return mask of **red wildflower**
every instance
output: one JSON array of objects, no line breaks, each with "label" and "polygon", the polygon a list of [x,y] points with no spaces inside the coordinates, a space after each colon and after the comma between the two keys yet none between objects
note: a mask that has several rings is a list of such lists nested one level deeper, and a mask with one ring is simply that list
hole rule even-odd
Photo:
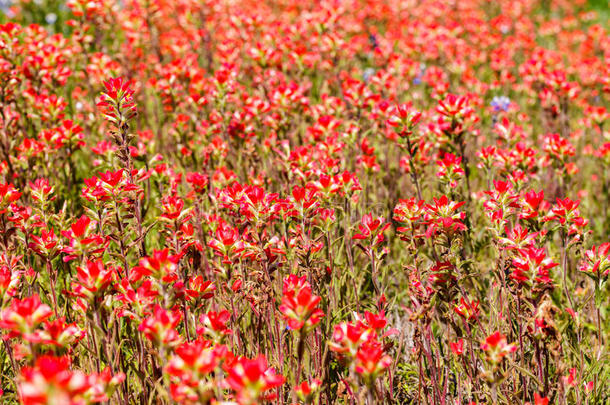
[{"label": "red wildflower", "polygon": [[316,325],[324,315],[321,309],[316,307],[322,298],[312,294],[311,286],[306,280],[306,276],[298,277],[295,275],[289,275],[283,282],[283,292],[282,303],[279,308],[288,324],[291,329],[298,330],[305,326],[306,330]]},{"label": "red wildflower", "polygon": [[268,392],[283,384],[286,379],[282,376],[277,374],[273,368],[268,368],[266,359],[262,354],[254,359],[240,358],[226,368],[228,375],[226,380],[230,388],[235,391],[237,400],[240,405],[252,405],[256,404],[261,400],[270,401],[276,398],[276,393]]}]

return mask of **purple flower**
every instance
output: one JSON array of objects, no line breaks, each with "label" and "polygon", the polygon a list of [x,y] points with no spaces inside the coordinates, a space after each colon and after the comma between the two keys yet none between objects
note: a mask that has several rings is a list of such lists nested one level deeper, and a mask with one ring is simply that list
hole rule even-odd
[{"label": "purple flower", "polygon": [[501,97],[495,96],[492,100],[490,105],[493,107],[494,112],[507,111],[510,105],[511,101],[508,97],[504,96],[499,96]]}]

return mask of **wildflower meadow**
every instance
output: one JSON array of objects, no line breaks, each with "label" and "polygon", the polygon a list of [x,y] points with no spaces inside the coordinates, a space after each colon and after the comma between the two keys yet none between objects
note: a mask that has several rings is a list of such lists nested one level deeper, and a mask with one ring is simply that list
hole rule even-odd
[{"label": "wildflower meadow", "polygon": [[0,0],[0,403],[32,405],[143,404],[253,404],[610,405],[610,6],[601,0]]}]

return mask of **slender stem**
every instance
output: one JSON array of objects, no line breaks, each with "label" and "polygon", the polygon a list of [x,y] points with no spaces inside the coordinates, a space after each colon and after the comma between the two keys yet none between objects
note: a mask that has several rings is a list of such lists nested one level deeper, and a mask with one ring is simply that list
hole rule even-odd
[{"label": "slender stem", "polygon": [[568,287],[567,275],[568,271],[568,262],[566,240],[567,238],[564,231],[562,229],[562,250],[561,254],[562,258],[563,278],[564,290],[570,304],[571,310],[575,310],[571,294]]},{"label": "slender stem", "polygon": [[375,258],[375,251],[371,248],[370,254],[371,260],[371,278],[377,297],[379,297],[381,292],[379,286],[377,282],[377,268]]},{"label": "slender stem", "polygon": [[[595,283],[595,296],[594,303],[596,315],[597,330],[598,338],[598,349],[596,357],[596,361],[599,361],[600,357],[603,352],[603,342],[601,321],[601,317],[600,308],[597,302],[598,301],[597,297],[599,296],[600,292],[600,284],[601,280]],[[594,373],[594,387],[593,391],[594,395],[597,395],[597,373]]]},{"label": "slender stem", "polygon": [[[525,370],[525,353],[523,343],[523,335],[521,317],[521,297],[519,294],[517,297],[517,318],[519,338],[519,345],[520,359],[521,367]],[[526,375],[522,375],[523,395],[523,400],[524,402],[527,394],[528,381],[528,377]]]},{"label": "slender stem", "polygon": [[51,290],[53,303],[54,311],[56,319],[59,319],[58,307],[57,300],[55,282],[55,275],[50,261],[47,257],[46,263],[47,271],[49,272],[50,288]]},{"label": "slender stem", "polygon": [[301,378],[302,368],[302,363],[304,351],[305,344],[305,334],[303,328],[301,328],[299,335],[297,346],[297,367],[295,377],[295,388],[299,383]]},{"label": "slender stem", "polygon": [[410,156],[409,160],[409,164],[411,172],[411,176],[415,185],[418,197],[418,200],[422,201],[422,194],[418,179],[417,171],[416,170],[413,161],[415,157],[415,154],[411,146],[411,142],[409,138],[407,138],[407,145],[409,152]]}]

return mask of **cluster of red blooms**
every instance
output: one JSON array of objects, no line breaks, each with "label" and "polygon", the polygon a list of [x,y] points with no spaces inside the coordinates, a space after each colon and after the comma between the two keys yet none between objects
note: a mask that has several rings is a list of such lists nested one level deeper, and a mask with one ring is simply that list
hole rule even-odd
[{"label": "cluster of red blooms", "polygon": [[610,235],[610,34],[603,18],[585,1],[501,0],[497,1],[251,0],[72,0],[0,1],[0,392],[0,403],[81,405],[90,404],[361,404],[402,403],[451,405],[492,403],[550,405],[609,403],[608,318]]},{"label": "cluster of red blooms", "polygon": [[387,370],[392,363],[392,358],[386,353],[383,339],[393,334],[394,330],[383,332],[387,325],[387,321],[383,310],[379,315],[368,312],[362,317],[357,314],[354,322],[344,322],[335,326],[331,342],[329,343],[330,349],[338,354],[341,361],[347,362],[350,366],[363,380],[368,385],[373,384],[376,378]]}]

